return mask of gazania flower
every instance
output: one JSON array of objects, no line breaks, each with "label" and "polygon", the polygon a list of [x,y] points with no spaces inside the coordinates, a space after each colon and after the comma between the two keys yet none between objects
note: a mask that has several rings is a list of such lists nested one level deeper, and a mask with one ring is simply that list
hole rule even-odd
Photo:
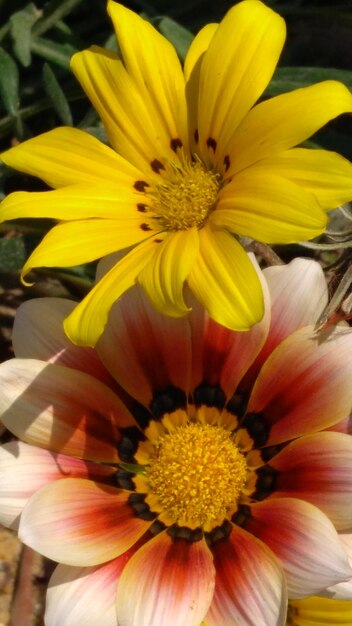
[{"label": "gazania flower", "polygon": [[184,299],[185,282],[213,320],[235,330],[247,330],[263,316],[263,299],[259,279],[236,237],[247,237],[269,243],[286,243],[314,237],[324,232],[327,211],[352,198],[352,166],[339,155],[326,151],[295,148],[327,122],[342,113],[352,111],[352,95],[342,84],[330,80],[256,104],[272,77],[286,37],[284,20],[258,0],[245,0],[232,8],[220,24],[208,24],[193,40],[183,70],[172,45],[147,22],[129,10],[110,0],[107,7],[115,28],[121,56],[95,46],[72,56],[72,68],[105,125],[110,147],[83,131],[71,128],[58,128],[21,144],[1,155],[4,163],[45,180],[55,191],[11,194],[2,206],[2,220],[24,217],[46,217],[60,220],[35,250],[23,268],[23,276],[37,266],[73,266],[123,250],[122,257],[69,316],[65,323],[66,334],[76,343],[93,346],[103,331],[112,303],[136,282],[140,284],[157,310],[173,317],[185,316],[190,309]]},{"label": "gazania flower", "polygon": [[[202,621],[207,626],[284,626],[288,597],[295,598],[319,593],[327,588],[336,595],[341,585],[346,596],[352,572],[347,548],[338,533],[350,533],[352,492],[352,438],[343,431],[352,402],[352,331],[344,327],[333,329],[328,336],[315,333],[313,325],[326,299],[324,278],[318,264],[300,259],[285,267],[271,268],[265,272],[271,294],[271,315],[268,295],[264,320],[246,333],[233,332],[212,321],[196,303],[189,317],[176,320],[156,313],[138,287],[115,303],[108,325],[95,350],[70,345],[63,333],[62,320],[75,303],[57,299],[39,299],[25,303],[18,311],[14,331],[15,358],[0,366],[1,416],[6,426],[23,441],[6,443],[0,450],[0,521],[16,529],[23,541],[59,564],[49,584],[46,626],[75,626],[79,624],[113,626],[199,626]],[[264,350],[268,354],[263,367],[258,367]]]}]

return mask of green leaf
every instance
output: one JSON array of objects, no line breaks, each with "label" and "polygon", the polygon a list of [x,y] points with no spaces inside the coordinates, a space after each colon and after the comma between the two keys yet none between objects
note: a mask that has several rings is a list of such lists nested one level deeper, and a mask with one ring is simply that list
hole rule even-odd
[{"label": "green leaf", "polygon": [[308,86],[321,81],[328,80],[337,80],[342,82],[352,90],[352,71],[329,68],[311,67],[281,67],[276,70],[274,77],[268,87],[265,95],[274,96],[284,92],[291,91],[298,88]]},{"label": "green leaf", "polygon": [[194,36],[192,33],[177,22],[172,19],[168,17],[162,17],[157,23],[158,30],[174,45],[181,60],[184,60],[189,47],[192,41]]},{"label": "green leaf", "polygon": [[73,125],[72,114],[66,97],[59,84],[53,71],[49,65],[46,62],[43,67],[43,82],[46,93],[51,100],[54,109],[63,124],[71,126]]},{"label": "green leaf", "polygon": [[27,252],[23,236],[19,235],[14,237],[6,238],[0,238],[0,267],[2,273],[18,271],[23,267],[27,257]]},{"label": "green leaf", "polygon": [[9,21],[10,25],[10,31],[13,41],[13,48],[16,56],[23,66],[28,67],[31,61],[31,53],[30,46],[32,26],[38,20],[42,13],[33,3],[30,3],[22,10],[15,13],[11,16]]},{"label": "green leaf", "polygon": [[76,49],[68,43],[64,44],[60,44],[48,39],[39,37],[32,37],[31,42],[31,51],[41,57],[48,61],[50,61],[66,69],[69,69],[69,64],[70,58]]},{"label": "green leaf", "polygon": [[42,34],[51,28],[55,27],[60,20],[71,12],[73,8],[82,2],[84,0],[50,0],[45,7],[43,13],[43,17],[38,21],[33,29],[33,33],[38,36]]},{"label": "green leaf", "polygon": [[19,99],[19,74],[17,65],[11,56],[2,48],[0,48],[0,93],[5,109],[11,116],[15,117],[18,115]]}]

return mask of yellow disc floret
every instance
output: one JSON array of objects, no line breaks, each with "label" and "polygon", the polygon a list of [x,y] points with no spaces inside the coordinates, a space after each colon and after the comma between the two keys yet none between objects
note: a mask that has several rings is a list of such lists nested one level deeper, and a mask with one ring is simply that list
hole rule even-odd
[{"label": "yellow disc floret", "polygon": [[220,186],[220,178],[218,174],[205,169],[201,161],[197,160],[192,163],[184,163],[181,167],[169,165],[166,170],[164,182],[156,185],[154,192],[153,210],[164,230],[174,231],[183,230],[194,227],[200,228],[204,223],[208,215],[215,207]]},{"label": "yellow disc floret", "polygon": [[190,423],[176,428],[174,432],[160,436],[155,443],[154,452],[150,460],[150,466],[146,476],[151,492],[158,500],[167,517],[175,523],[192,527],[203,526],[207,531],[215,523],[221,523],[236,503],[246,480],[247,468],[245,459],[233,441],[231,433],[220,427],[207,424]]}]

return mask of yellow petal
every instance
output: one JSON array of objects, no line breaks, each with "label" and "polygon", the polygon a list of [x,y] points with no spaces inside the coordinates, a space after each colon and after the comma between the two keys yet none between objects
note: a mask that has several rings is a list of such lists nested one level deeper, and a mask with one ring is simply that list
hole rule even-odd
[{"label": "yellow petal", "polygon": [[141,179],[141,173],[112,150],[97,139],[84,131],[67,127],[61,127],[42,134],[37,137],[28,140],[1,154],[1,160],[7,165],[22,172],[41,178],[50,186],[55,188],[77,183],[86,183],[90,184],[106,182],[113,184],[133,185],[133,181]]},{"label": "yellow petal", "polygon": [[213,230],[208,226],[199,231],[200,239],[200,251],[197,259],[188,277],[188,283],[197,298],[215,321],[233,330],[244,331],[262,319],[264,313],[263,294],[260,282],[253,265],[239,243],[228,232],[220,230]]},{"label": "yellow petal", "polygon": [[188,107],[188,118],[189,128],[191,131],[189,140],[192,154],[196,152],[197,144],[195,134],[195,130],[198,125],[198,108],[200,104],[198,99],[199,89],[199,79],[202,59],[219,25],[214,23],[205,26],[196,36],[193,40],[188,51],[185,59],[184,70],[186,81],[186,95]]},{"label": "yellow petal", "polygon": [[273,172],[278,175],[291,180],[314,195],[323,209],[331,209],[352,200],[352,164],[340,155],[326,150],[295,148],[265,159],[257,164],[256,171],[262,171],[264,176]]},{"label": "yellow petal", "polygon": [[71,185],[53,191],[39,192],[15,192],[6,197],[0,207],[0,221],[22,218],[50,218],[62,220],[72,220],[92,218],[102,218],[115,219],[120,218],[138,220],[141,224],[145,222],[148,215],[148,200],[145,194],[134,192],[130,189],[125,189],[121,186],[111,187],[102,187],[101,183],[96,186]]},{"label": "yellow petal", "polygon": [[230,166],[227,172],[229,176],[266,157],[272,156],[299,144],[306,140],[330,120],[343,113],[352,112],[352,95],[343,84],[336,81],[326,81],[277,96],[259,104],[250,111],[237,131],[229,148],[229,154],[235,156],[231,160]]},{"label": "yellow petal", "polygon": [[290,600],[289,603],[287,626],[350,626],[352,623],[352,604],[351,600],[337,600],[329,598],[315,597],[309,597],[299,600]]},{"label": "yellow petal", "polygon": [[126,70],[121,60],[112,52],[94,46],[88,50],[85,50],[74,55],[71,60],[72,69],[104,123],[111,145],[126,159],[145,172],[155,176],[152,167],[153,162],[164,158],[175,159],[175,153],[172,149],[170,143],[172,137],[171,130],[164,125],[161,114],[157,114]]},{"label": "yellow petal", "polygon": [[126,291],[135,284],[137,276],[143,268],[152,258],[156,244],[154,240],[148,240],[133,249],[125,256],[105,275],[66,319],[64,323],[64,328],[67,335],[72,342],[78,345],[94,347],[103,331],[108,319],[109,312],[114,302]]},{"label": "yellow petal", "polygon": [[[198,128],[199,134],[199,149],[204,158],[211,156],[219,167],[223,165],[223,160],[236,129],[245,116],[263,92],[272,76],[284,43],[286,31],[283,19],[264,4],[256,0],[246,0],[235,5],[227,14],[220,24],[210,43],[209,47],[203,59],[200,75]],[[215,143],[209,145],[209,138],[216,142],[217,147],[214,151]]]},{"label": "yellow petal", "polygon": [[139,219],[122,220],[105,220],[93,219],[61,223],[50,230],[30,256],[24,266],[22,272],[22,278],[35,267],[68,267],[86,263],[138,243],[150,237],[152,232],[141,229]]},{"label": "yellow petal", "polygon": [[160,312],[175,317],[183,316],[190,310],[184,302],[183,293],[184,283],[197,257],[199,246],[199,237],[197,228],[170,233],[163,243],[156,248],[153,258],[144,268],[138,276],[138,282],[142,285],[153,305]]},{"label": "yellow petal", "polygon": [[233,182],[224,187],[216,210],[211,214],[209,219],[212,224],[218,227],[223,227],[240,236],[247,236],[266,243],[291,243],[315,237],[322,233],[326,227],[327,217],[312,193],[294,183],[275,174],[265,173],[254,166],[236,175]]}]

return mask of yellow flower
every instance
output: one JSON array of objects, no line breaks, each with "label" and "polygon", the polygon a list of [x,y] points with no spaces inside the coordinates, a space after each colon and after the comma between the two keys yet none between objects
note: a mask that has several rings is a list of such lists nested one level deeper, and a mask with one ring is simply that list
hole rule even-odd
[{"label": "yellow flower", "polygon": [[189,312],[182,295],[185,282],[213,319],[234,330],[247,330],[263,316],[263,298],[258,276],[236,237],[243,236],[269,243],[286,243],[312,238],[325,231],[326,211],[352,198],[352,165],[337,154],[321,150],[295,148],[331,119],[352,109],[352,96],[342,83],[327,81],[256,104],[271,79],[286,37],[284,20],[258,0],[246,0],[232,7],[220,24],[208,24],[193,40],[183,70],[173,47],[151,24],[117,3],[109,0],[108,10],[116,30],[121,56],[95,46],[72,56],[72,69],[104,122],[111,148],[79,129],[58,128],[26,142],[2,154],[4,163],[45,180],[55,191],[11,194],[2,205],[1,220],[23,217],[48,217],[60,220],[31,255],[23,269],[23,276],[37,266],[72,266],[122,251],[118,260],[65,321],[65,330],[74,343],[94,345],[104,329],[112,303],[136,283],[140,283],[157,310],[177,318]]},{"label": "yellow flower", "polygon": [[329,598],[315,597],[310,597],[300,600],[290,600],[286,626],[351,626],[352,622],[352,600],[338,600]]}]

